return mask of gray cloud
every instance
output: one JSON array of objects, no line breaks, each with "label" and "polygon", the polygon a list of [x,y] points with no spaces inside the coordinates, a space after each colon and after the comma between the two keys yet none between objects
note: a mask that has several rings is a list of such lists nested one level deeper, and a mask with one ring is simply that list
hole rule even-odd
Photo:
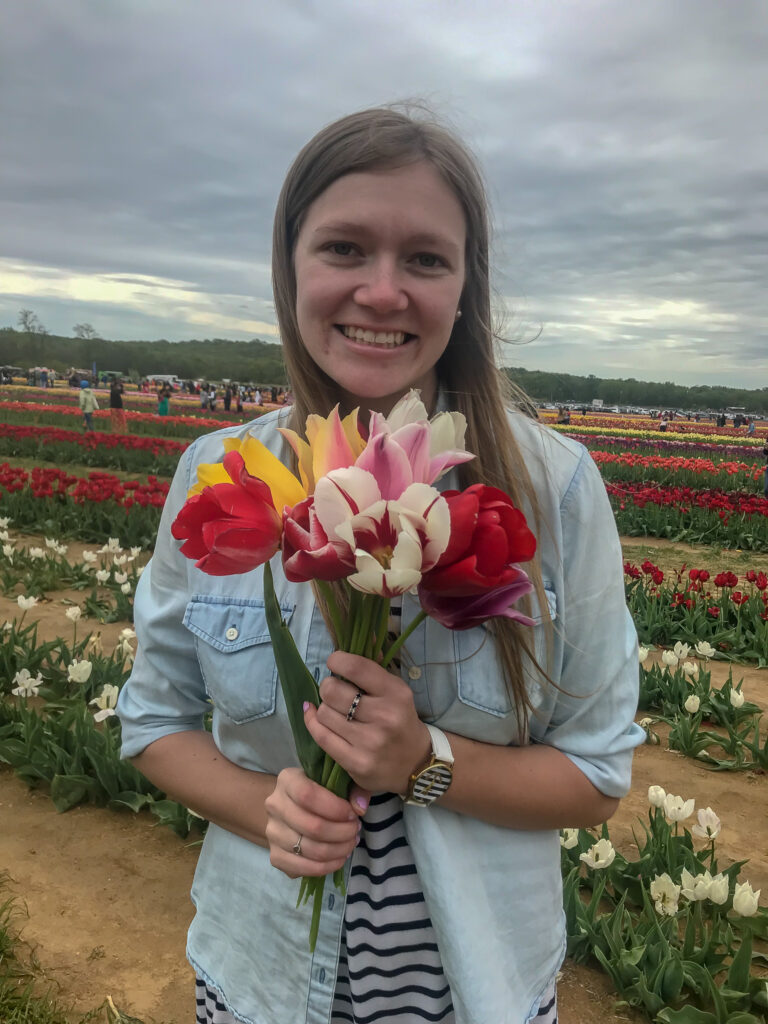
[{"label": "gray cloud", "polygon": [[76,321],[89,320],[112,337],[268,336],[271,314],[268,269],[272,212],[285,169],[316,128],[353,108],[410,96],[423,96],[469,140],[485,170],[495,213],[496,288],[503,299],[508,335],[537,340],[508,350],[509,363],[576,372],[762,386],[768,378],[768,319],[763,295],[768,272],[768,151],[764,99],[768,91],[768,12],[761,0],[743,0],[736,9],[717,0],[654,0],[631,7],[620,0],[522,3],[424,0],[281,2],[220,1],[214,5],[165,0],[139,4],[6,0],[0,53],[0,131],[6,144],[0,171],[0,322],[13,323],[19,306],[33,306],[50,330],[66,333]]}]

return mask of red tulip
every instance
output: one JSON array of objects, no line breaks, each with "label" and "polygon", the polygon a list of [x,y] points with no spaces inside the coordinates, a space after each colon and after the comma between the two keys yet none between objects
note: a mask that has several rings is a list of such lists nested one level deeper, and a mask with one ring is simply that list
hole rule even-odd
[{"label": "red tulip", "polygon": [[451,520],[451,531],[449,543],[434,568],[423,575],[420,590],[458,597],[482,594],[513,583],[521,573],[514,564],[530,560],[536,551],[536,540],[528,527],[524,516],[503,491],[477,483],[462,492],[447,491],[442,494],[448,503]]},{"label": "red tulip", "polygon": [[314,507],[314,496],[310,496],[286,511],[283,520],[283,564],[286,577],[292,582],[303,582],[314,579],[332,581],[348,576],[354,568],[354,558],[343,560],[342,555],[349,550],[348,545],[340,543],[335,545],[329,541],[327,534],[318,520]]},{"label": "red tulip", "polygon": [[468,629],[482,624],[492,617],[503,617],[516,620],[528,626],[535,624],[532,619],[513,608],[514,604],[533,589],[528,577],[524,570],[512,570],[515,576],[513,581],[489,591],[472,596],[452,596],[441,593],[431,593],[420,586],[419,595],[422,608],[431,617],[449,629],[456,630]]},{"label": "red tulip", "polygon": [[273,505],[269,486],[246,472],[242,456],[234,451],[227,454],[224,460],[228,473],[239,482],[216,484],[189,498],[178,514],[171,528],[172,536],[185,541],[180,550],[187,557],[197,559],[196,567],[211,575],[225,575],[248,572],[271,558],[279,548],[282,531],[281,520]]}]

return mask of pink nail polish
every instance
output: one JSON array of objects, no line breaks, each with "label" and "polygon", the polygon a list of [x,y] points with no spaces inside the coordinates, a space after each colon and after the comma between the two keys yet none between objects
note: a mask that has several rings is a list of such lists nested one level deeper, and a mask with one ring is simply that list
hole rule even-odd
[{"label": "pink nail polish", "polygon": [[310,706],[310,702],[306,701],[304,702],[303,703],[303,712],[306,713]]},{"label": "pink nail polish", "polygon": [[357,796],[354,801],[355,805],[362,811],[365,812],[368,807],[368,800],[364,798]]}]

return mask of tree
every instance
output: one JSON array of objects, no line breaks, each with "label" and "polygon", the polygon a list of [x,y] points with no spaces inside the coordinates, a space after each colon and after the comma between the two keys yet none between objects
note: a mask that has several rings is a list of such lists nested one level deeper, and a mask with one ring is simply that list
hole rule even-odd
[{"label": "tree", "polygon": [[46,334],[48,333],[41,323],[36,314],[31,309],[21,309],[18,318],[18,323],[22,331],[30,336],[34,334]]},{"label": "tree", "polygon": [[49,333],[32,310],[26,309],[22,309],[19,313],[18,322],[23,332],[27,335],[28,341],[28,351],[32,360],[39,364],[41,360],[43,349],[43,343],[42,336],[47,335]]},{"label": "tree", "polygon": [[73,330],[75,337],[84,340],[89,340],[96,339],[98,336],[96,331],[92,325],[86,322],[74,325]]}]

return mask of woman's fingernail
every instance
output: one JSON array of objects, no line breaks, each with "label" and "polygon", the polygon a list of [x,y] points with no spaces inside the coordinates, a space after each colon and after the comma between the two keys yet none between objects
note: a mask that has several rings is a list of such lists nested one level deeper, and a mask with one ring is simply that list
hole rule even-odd
[{"label": "woman's fingernail", "polygon": [[309,709],[310,705],[310,702],[306,701],[304,702],[303,703],[303,712],[305,712]]},{"label": "woman's fingernail", "polygon": [[367,811],[369,800],[358,795],[354,800],[355,805],[362,811]]}]

